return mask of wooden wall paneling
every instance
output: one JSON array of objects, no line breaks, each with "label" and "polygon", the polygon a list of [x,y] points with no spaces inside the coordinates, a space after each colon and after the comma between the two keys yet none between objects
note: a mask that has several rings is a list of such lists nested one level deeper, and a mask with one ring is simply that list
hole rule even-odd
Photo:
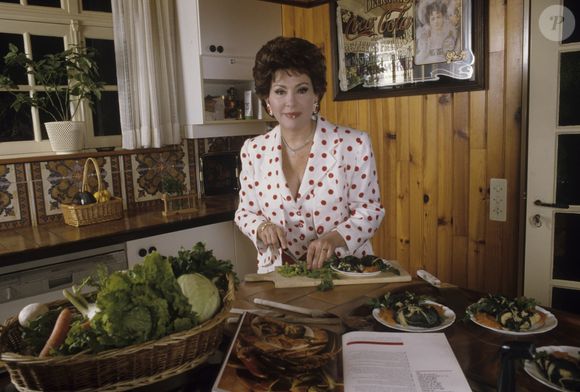
[{"label": "wooden wall paneling", "polygon": [[467,280],[466,286],[478,290],[484,290],[484,266],[486,262],[486,249],[485,238],[486,224],[488,215],[487,210],[487,184],[486,165],[487,153],[485,149],[478,148],[470,150],[469,171],[470,175],[469,180],[469,202],[468,209],[469,213],[468,226]]},{"label": "wooden wall paneling", "polygon": [[437,213],[438,211],[437,252],[438,268],[437,273],[443,281],[452,282],[452,250],[453,242],[452,240],[453,228],[452,212],[453,194],[452,180],[453,168],[452,154],[453,142],[452,106],[449,94],[438,95],[437,136],[438,134],[437,147],[439,150],[437,166],[438,174],[438,185],[437,189],[438,197]]},{"label": "wooden wall paneling", "polygon": [[518,285],[518,264],[510,261],[519,261],[517,244],[518,232],[520,193],[520,149],[522,124],[521,120],[522,108],[522,64],[523,42],[523,0],[512,0],[506,12],[505,87],[505,176],[508,180],[507,212],[508,222],[503,227],[503,238],[510,239],[510,244],[506,244],[502,249],[503,258],[506,262],[502,263],[502,291],[515,296]]},{"label": "wooden wall paneling", "polygon": [[[487,130],[487,161],[488,175],[487,184],[489,188],[489,178],[505,178],[505,159],[504,146],[505,142],[504,129],[504,67],[504,52],[494,52],[489,55],[490,69],[496,70],[490,74],[487,102],[488,115]],[[503,227],[507,222],[488,221],[486,235],[486,255],[485,274],[485,285],[491,292],[498,292],[501,288],[501,279],[497,279],[501,273],[501,263],[508,261],[502,259],[503,233]]]},{"label": "wooden wall paneling", "polygon": [[423,268],[423,245],[424,237],[423,230],[424,226],[423,217],[423,208],[424,204],[423,199],[424,192],[423,185],[423,152],[424,135],[423,100],[423,96],[414,96],[409,98],[409,175],[409,217],[410,227],[409,231],[410,235],[410,273],[414,274],[415,270]]},{"label": "wooden wall paneling", "polygon": [[396,126],[398,131],[397,144],[397,159],[395,175],[397,179],[396,190],[397,188],[397,203],[396,212],[397,220],[396,224],[397,232],[397,237],[399,242],[397,250],[397,259],[406,269],[410,269],[410,253],[409,249],[410,245],[410,210],[409,187],[409,153],[410,123],[409,125],[410,116],[409,97],[396,97],[396,109],[397,113]]},{"label": "wooden wall paneling", "polygon": [[468,226],[469,237],[467,261],[468,286],[477,290],[484,290],[484,266],[486,262],[486,226],[488,218],[488,192],[487,169],[487,119],[486,92],[482,91],[470,92],[469,113],[470,137],[469,141],[470,153],[469,171],[470,175],[469,184],[469,221]]},{"label": "wooden wall paneling", "polygon": [[397,251],[399,244],[397,229],[397,209],[398,193],[396,171],[398,158],[397,156],[399,131],[397,127],[397,107],[395,98],[391,98],[382,100],[383,123],[386,128],[382,137],[383,149],[383,155],[381,158],[383,166],[382,172],[379,172],[379,181],[381,181],[385,190],[382,196],[385,209],[385,217],[382,225],[383,231],[380,233],[385,236],[386,245],[382,248],[380,254],[393,259],[397,259]]},{"label": "wooden wall paneling", "polygon": [[[498,52],[504,50],[505,40],[505,11],[507,0],[489,0],[489,29],[488,34],[489,48],[489,52]],[[490,72],[494,72],[495,68],[489,67]]]},{"label": "wooden wall paneling", "polygon": [[457,284],[463,286],[467,286],[467,263],[468,209],[469,161],[469,124],[468,120],[469,112],[469,93],[464,92],[453,94],[453,171],[452,177],[453,191],[453,251],[452,280]]},{"label": "wooden wall paneling", "polygon": [[[412,271],[420,266],[438,275],[442,280],[480,290],[515,294],[517,262],[517,217],[520,149],[520,115],[522,80],[522,46],[523,0],[510,0],[509,4],[503,0],[489,0],[489,77],[487,90],[451,95],[447,94],[337,102],[333,102],[332,69],[329,8],[327,4],[309,9],[283,5],[283,30],[285,36],[300,36],[322,46],[327,57],[328,91],[321,105],[322,112],[330,121],[370,132],[376,156],[382,201],[386,211],[386,216],[373,241],[375,253],[387,258],[396,259]],[[493,177],[508,179],[508,222],[493,222],[488,219],[489,180]]]},{"label": "wooden wall paneling", "polygon": [[297,36],[295,28],[299,24],[296,20],[296,12],[298,11],[298,7],[282,6],[282,31],[284,36],[292,37]]},{"label": "wooden wall paneling", "polygon": [[[383,120],[383,116],[381,104],[381,100],[376,99],[369,101],[369,121],[368,128],[366,130],[371,138],[373,150],[375,157],[377,176],[379,183],[381,201],[384,205],[384,200],[383,198],[386,193],[385,185],[379,176],[385,171],[385,161],[384,144],[382,136],[384,135],[385,127]],[[374,253],[378,255],[387,255],[381,251],[386,247],[385,223],[385,219],[384,218],[381,226],[372,239]]]},{"label": "wooden wall paneling", "polygon": [[440,153],[438,145],[437,120],[438,112],[438,100],[436,95],[431,94],[423,97],[424,101],[423,110],[424,115],[423,128],[423,190],[424,198],[422,206],[423,214],[423,242],[422,246],[423,254],[422,260],[424,269],[432,273],[436,274],[438,269],[437,258],[437,226],[438,216],[437,212],[438,200],[438,154]]}]

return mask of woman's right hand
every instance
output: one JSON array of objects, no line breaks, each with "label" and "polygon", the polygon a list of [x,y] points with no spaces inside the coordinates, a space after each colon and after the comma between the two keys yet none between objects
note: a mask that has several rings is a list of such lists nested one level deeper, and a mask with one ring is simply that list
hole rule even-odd
[{"label": "woman's right hand", "polygon": [[282,227],[278,226],[271,222],[267,221],[259,225],[258,230],[258,238],[267,246],[273,251],[277,251],[281,248],[286,249],[288,246],[284,230]]}]

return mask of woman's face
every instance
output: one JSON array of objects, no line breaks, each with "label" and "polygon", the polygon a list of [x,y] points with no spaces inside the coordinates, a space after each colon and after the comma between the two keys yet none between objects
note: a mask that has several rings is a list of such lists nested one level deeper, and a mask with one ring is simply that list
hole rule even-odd
[{"label": "woman's face", "polygon": [[429,23],[432,29],[437,30],[441,30],[443,26],[443,22],[444,22],[442,13],[438,11],[432,11],[429,17]]},{"label": "woman's face", "polygon": [[273,78],[272,83],[267,101],[270,105],[273,115],[280,124],[281,128],[287,130],[299,130],[311,129],[311,117],[318,98],[314,91],[310,77],[306,74],[300,74],[293,71],[281,70],[277,70]]}]

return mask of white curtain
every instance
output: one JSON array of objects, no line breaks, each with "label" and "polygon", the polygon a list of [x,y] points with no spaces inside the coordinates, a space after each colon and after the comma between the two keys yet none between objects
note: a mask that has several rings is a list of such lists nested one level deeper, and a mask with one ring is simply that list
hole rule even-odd
[{"label": "white curtain", "polygon": [[180,143],[180,132],[177,95],[178,85],[176,38],[175,28],[176,24],[174,0],[112,0],[116,65],[117,69],[123,148],[130,149],[153,147]]}]

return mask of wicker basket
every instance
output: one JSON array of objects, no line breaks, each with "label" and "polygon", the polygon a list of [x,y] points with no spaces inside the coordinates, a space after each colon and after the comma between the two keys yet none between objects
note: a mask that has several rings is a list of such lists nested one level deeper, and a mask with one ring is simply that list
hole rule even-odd
[{"label": "wicker basket", "polygon": [[[78,205],[61,203],[61,209],[65,223],[76,227],[119,219],[123,217],[123,204],[121,198],[111,197],[111,199],[105,202],[101,202],[84,205]],[[87,158],[84,165],[82,191],[90,191],[87,179],[89,167],[89,162],[92,164],[97,176],[98,184],[98,191],[104,190],[99,167],[97,161],[93,158]]]},{"label": "wicker basket", "polygon": [[[105,351],[97,354],[83,354],[46,358],[18,355],[22,345],[20,327],[16,316],[11,318],[4,325],[0,326],[0,360],[4,361],[10,375],[12,382],[19,391],[124,391],[151,384],[179,374],[204,363],[221,343],[225,321],[234,301],[234,278],[230,274],[228,278],[229,286],[228,291],[224,297],[222,309],[211,319],[189,330],[176,333],[157,340],[123,348]],[[50,303],[50,308],[68,303],[65,300]]]}]

